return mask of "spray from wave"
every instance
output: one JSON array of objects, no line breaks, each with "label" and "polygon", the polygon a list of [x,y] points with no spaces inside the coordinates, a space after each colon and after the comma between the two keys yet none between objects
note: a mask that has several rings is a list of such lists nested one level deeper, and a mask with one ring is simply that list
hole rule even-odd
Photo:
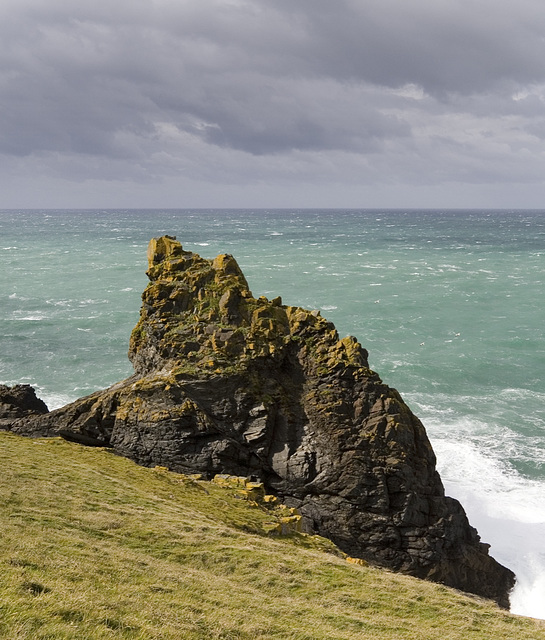
[{"label": "spray from wave", "polygon": [[[435,429],[430,424],[429,432],[438,461],[438,466],[447,494],[458,499],[463,505],[473,526],[477,528],[483,541],[491,544],[491,555],[516,573],[517,583],[511,595],[511,611],[516,614],[545,619],[545,549],[543,543],[545,539],[545,485],[543,481],[525,478],[499,460],[487,455],[473,443],[433,436]],[[456,431],[456,425],[450,425],[450,429]]]}]

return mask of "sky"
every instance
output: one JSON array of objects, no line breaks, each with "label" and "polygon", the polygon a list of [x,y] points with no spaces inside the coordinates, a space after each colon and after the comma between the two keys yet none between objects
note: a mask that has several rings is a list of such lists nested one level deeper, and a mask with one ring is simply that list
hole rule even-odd
[{"label": "sky", "polygon": [[55,208],[338,207],[545,208],[545,8],[540,0],[227,0],[2,0],[0,7],[0,208]]}]

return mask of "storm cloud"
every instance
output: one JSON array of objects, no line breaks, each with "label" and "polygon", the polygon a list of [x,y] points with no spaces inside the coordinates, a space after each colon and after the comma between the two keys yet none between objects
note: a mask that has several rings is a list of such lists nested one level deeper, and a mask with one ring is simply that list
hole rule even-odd
[{"label": "storm cloud", "polygon": [[[98,206],[139,205],[131,193],[162,206],[221,206],[221,185],[229,194],[226,206],[317,205],[309,193],[330,192],[328,204],[363,206],[369,196],[373,205],[428,204],[471,204],[451,196],[457,192],[475,196],[475,205],[501,206],[509,184],[523,206],[539,206],[545,193],[545,11],[537,1],[414,0],[409,3],[398,0],[129,0],[82,2],[63,0],[4,0],[0,9],[0,164],[5,201],[0,206]],[[271,191],[283,195],[269,203]]]}]

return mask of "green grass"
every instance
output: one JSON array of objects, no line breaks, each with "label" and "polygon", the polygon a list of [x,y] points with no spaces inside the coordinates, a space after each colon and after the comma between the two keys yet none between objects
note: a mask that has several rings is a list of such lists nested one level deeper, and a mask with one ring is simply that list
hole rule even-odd
[{"label": "green grass", "polygon": [[236,491],[164,471],[142,468],[103,449],[86,448],[57,439],[31,440],[0,432],[1,471],[0,478],[0,638],[12,640],[82,640],[115,639],[138,640],[253,640],[276,639],[303,640],[362,639],[385,640],[488,640],[493,639],[545,640],[544,623],[511,615],[488,603],[450,589],[377,569],[352,565],[333,553],[333,546],[319,538],[299,535],[284,539],[270,538],[261,532],[276,514],[237,498]]}]

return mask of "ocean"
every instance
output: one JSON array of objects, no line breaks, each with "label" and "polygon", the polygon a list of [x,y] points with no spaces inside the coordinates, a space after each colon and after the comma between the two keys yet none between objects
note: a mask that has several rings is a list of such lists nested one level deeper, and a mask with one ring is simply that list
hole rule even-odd
[{"label": "ocean", "polygon": [[132,370],[126,355],[130,333],[138,318],[141,293],[146,285],[146,250],[149,238],[167,233],[178,237],[184,247],[210,259],[219,253],[233,253],[243,270],[255,296],[282,297],[284,303],[320,310],[323,316],[334,322],[341,335],[354,334],[370,354],[370,364],[388,385],[396,388],[425,425],[434,448],[447,494],[459,499],[484,541],[491,544],[491,555],[517,573],[517,585],[511,597],[513,613],[545,619],[545,343],[543,313],[545,294],[545,211],[508,210],[6,210],[0,211],[0,384],[31,383],[52,409],[129,376]]}]

